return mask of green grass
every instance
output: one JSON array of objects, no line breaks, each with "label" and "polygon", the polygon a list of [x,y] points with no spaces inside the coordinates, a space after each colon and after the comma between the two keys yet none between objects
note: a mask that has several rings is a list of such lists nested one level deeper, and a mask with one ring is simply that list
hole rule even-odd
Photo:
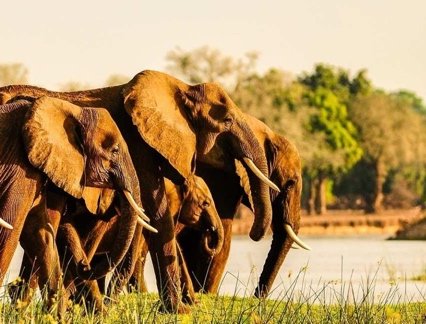
[{"label": "green grass", "polygon": [[[142,294],[134,293],[120,295],[115,303],[111,304],[103,314],[95,314],[87,309],[82,305],[71,305],[65,319],[65,323],[289,323],[293,324],[300,323],[426,323],[426,302],[407,302],[408,297],[401,293],[397,285],[392,286],[387,293],[377,296],[374,292],[374,277],[355,288],[352,284],[333,282],[325,283],[322,288],[313,289],[307,285],[302,289],[296,289],[297,279],[280,292],[280,297],[276,299],[260,299],[249,297],[242,298],[235,296],[207,295],[197,295],[199,303],[191,307],[191,313],[182,315],[161,313],[157,294],[149,293]],[[35,298],[29,305],[15,307],[8,302],[8,298],[4,296],[0,305],[0,323],[57,323],[55,316],[43,310],[43,305],[39,298]]]}]

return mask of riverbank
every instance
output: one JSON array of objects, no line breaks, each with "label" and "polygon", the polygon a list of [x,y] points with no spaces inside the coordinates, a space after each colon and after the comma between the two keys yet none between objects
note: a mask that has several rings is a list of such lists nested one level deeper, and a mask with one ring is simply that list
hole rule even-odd
[{"label": "riverbank", "polygon": [[[304,211],[302,212],[301,227],[299,233],[304,236],[332,236],[377,234],[393,236],[399,231],[418,221],[424,217],[424,212],[419,208],[413,208],[402,210],[386,210],[377,214],[366,214],[361,210],[330,210],[324,215],[307,215]],[[233,230],[233,234],[238,235],[246,235],[249,233],[253,219],[253,213],[244,207],[239,210],[239,218],[234,219]]]}]

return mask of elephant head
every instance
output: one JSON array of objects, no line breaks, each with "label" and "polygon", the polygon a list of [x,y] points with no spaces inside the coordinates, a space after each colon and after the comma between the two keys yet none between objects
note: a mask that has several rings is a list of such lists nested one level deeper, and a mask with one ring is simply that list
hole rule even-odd
[{"label": "elephant head", "polygon": [[179,213],[177,220],[187,226],[202,231],[203,250],[209,255],[212,256],[219,253],[223,246],[224,236],[223,227],[208,186],[203,179],[194,175],[189,177],[182,186],[181,195],[182,195]]},{"label": "elephant head", "polygon": [[204,83],[191,86],[166,74],[153,71],[143,71],[135,76],[123,89],[125,107],[143,139],[169,161],[172,166],[186,179],[191,173],[191,160],[195,153],[201,161],[215,144],[219,135],[222,139],[223,147],[232,157],[242,161],[247,170],[252,191],[252,197],[255,207],[255,219],[249,236],[255,240],[260,240],[270,226],[272,212],[268,186],[274,186],[265,175],[267,174],[267,162],[263,151],[246,121],[243,113],[220,86],[214,83]]},{"label": "elephant head", "polygon": [[[273,236],[270,251],[265,262],[264,267],[259,280],[259,284],[255,292],[256,296],[264,296],[268,294],[282,264],[293,242],[305,249],[311,248],[299,238],[296,234],[299,230],[300,222],[302,183],[302,173],[300,156],[295,145],[282,136],[273,132],[262,122],[251,116],[246,116],[248,122],[254,131],[258,140],[262,145],[268,162],[269,174],[271,180],[280,188],[280,192],[271,192],[271,199],[273,212],[272,221],[272,226]],[[246,193],[250,191],[244,172],[240,167],[242,182]]]},{"label": "elephant head", "polygon": [[[139,216],[146,218],[137,204],[141,205],[139,185],[134,167],[125,142],[118,128],[107,111],[100,108],[83,108],[62,100],[46,97],[42,97],[34,101],[26,114],[26,119],[23,126],[23,140],[28,156],[28,160],[32,165],[46,174],[53,184],[60,188],[73,197],[78,199],[87,197],[93,194],[87,194],[87,187],[110,188],[115,190],[119,196],[121,215],[117,237],[117,242],[110,254],[110,263],[117,266],[130,246]],[[93,269],[87,269],[86,274],[98,277],[105,275],[111,269],[111,265],[106,261]],[[88,199],[86,203],[90,211],[92,203]],[[154,231],[149,225],[143,222],[149,228]]]}]

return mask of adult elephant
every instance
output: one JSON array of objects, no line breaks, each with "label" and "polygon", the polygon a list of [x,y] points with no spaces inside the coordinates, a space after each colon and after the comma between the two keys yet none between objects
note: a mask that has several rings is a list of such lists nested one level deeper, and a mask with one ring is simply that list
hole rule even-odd
[{"label": "adult elephant", "polygon": [[[281,192],[271,192],[271,200],[273,212],[272,219],[272,244],[264,265],[255,293],[257,297],[267,296],[282,264],[293,242],[295,242],[305,249],[310,248],[297,237],[300,224],[300,204],[302,184],[301,171],[301,161],[296,147],[284,137],[275,133],[263,123],[252,116],[246,115],[247,122],[261,144],[268,163],[268,174],[270,178],[279,188]],[[198,175],[204,178],[211,191],[224,226],[225,238],[224,246],[221,252],[212,259],[200,250],[194,250],[201,240],[199,233],[190,229],[185,229],[178,237],[184,256],[196,290],[210,292],[217,292],[230,250],[233,218],[242,199],[252,208],[255,204],[246,193],[251,193],[250,184],[247,180],[247,176],[243,168],[237,164],[236,168],[239,177],[228,170],[227,166],[232,158],[217,145],[205,159],[210,163],[199,162],[197,167]],[[216,167],[212,169],[213,161],[215,161]]]},{"label": "adult elephant", "polygon": [[0,88],[0,100],[5,101],[18,95],[36,96],[47,95],[61,98],[82,106],[99,106],[106,107],[118,125],[128,145],[140,181],[142,202],[147,212],[152,218],[152,225],[160,231],[157,236],[146,235],[155,270],[158,290],[166,310],[184,312],[187,308],[179,302],[179,270],[173,220],[169,210],[165,193],[164,176],[180,186],[191,173],[191,162],[194,155],[201,156],[207,154],[214,145],[219,135],[227,139],[224,149],[234,158],[243,161],[248,173],[254,205],[255,219],[249,235],[252,239],[259,240],[264,236],[271,223],[272,213],[268,186],[273,184],[267,178],[267,162],[259,143],[241,111],[222,88],[214,83],[205,83],[191,86],[169,75],[154,71],[143,71],[135,76],[129,83],[113,87],[77,92],[52,92],[45,89],[28,86],[11,86]]},{"label": "adult elephant", "polygon": [[[29,260],[35,265],[40,286],[47,285],[50,302],[60,283],[60,270],[54,238],[61,214],[68,199],[84,199],[87,186],[113,188],[118,191],[122,213],[118,226],[117,243],[110,255],[116,265],[122,260],[132,241],[140,209],[139,185],[127,146],[116,125],[107,111],[103,109],[82,108],[59,99],[42,97],[33,101],[21,100],[0,106],[0,192],[1,225],[6,228],[0,228],[0,284],[4,278],[19,239]],[[55,196],[54,200],[50,201],[51,196]]]}]

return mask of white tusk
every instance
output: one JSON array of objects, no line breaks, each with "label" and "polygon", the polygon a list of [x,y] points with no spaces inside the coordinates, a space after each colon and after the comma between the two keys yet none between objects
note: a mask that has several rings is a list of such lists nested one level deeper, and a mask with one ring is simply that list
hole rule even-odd
[{"label": "white tusk", "polygon": [[142,217],[145,221],[150,222],[150,221],[149,217],[145,214],[144,213],[143,209],[137,205],[132,196],[129,192],[124,190],[123,192],[126,198],[132,207],[138,214],[138,215]]},{"label": "white tusk", "polygon": [[9,224],[9,223],[5,221],[1,218],[0,219],[0,226],[4,227],[11,230],[13,229],[13,226]]},{"label": "white tusk", "polygon": [[158,233],[157,229],[156,229],[150,225],[145,222],[141,217],[138,217],[137,222],[143,227],[147,229],[152,232],[157,233]]},{"label": "white tusk", "polygon": [[261,180],[265,183],[270,187],[278,192],[280,192],[280,190],[276,184],[275,184],[262,173],[257,167],[252,160],[246,157],[243,159],[252,172]]},{"label": "white tusk", "polygon": [[293,240],[296,244],[303,248],[307,250],[311,250],[311,248],[299,238],[298,237],[295,233],[292,228],[289,224],[285,224],[284,226],[286,231],[288,234]]}]

